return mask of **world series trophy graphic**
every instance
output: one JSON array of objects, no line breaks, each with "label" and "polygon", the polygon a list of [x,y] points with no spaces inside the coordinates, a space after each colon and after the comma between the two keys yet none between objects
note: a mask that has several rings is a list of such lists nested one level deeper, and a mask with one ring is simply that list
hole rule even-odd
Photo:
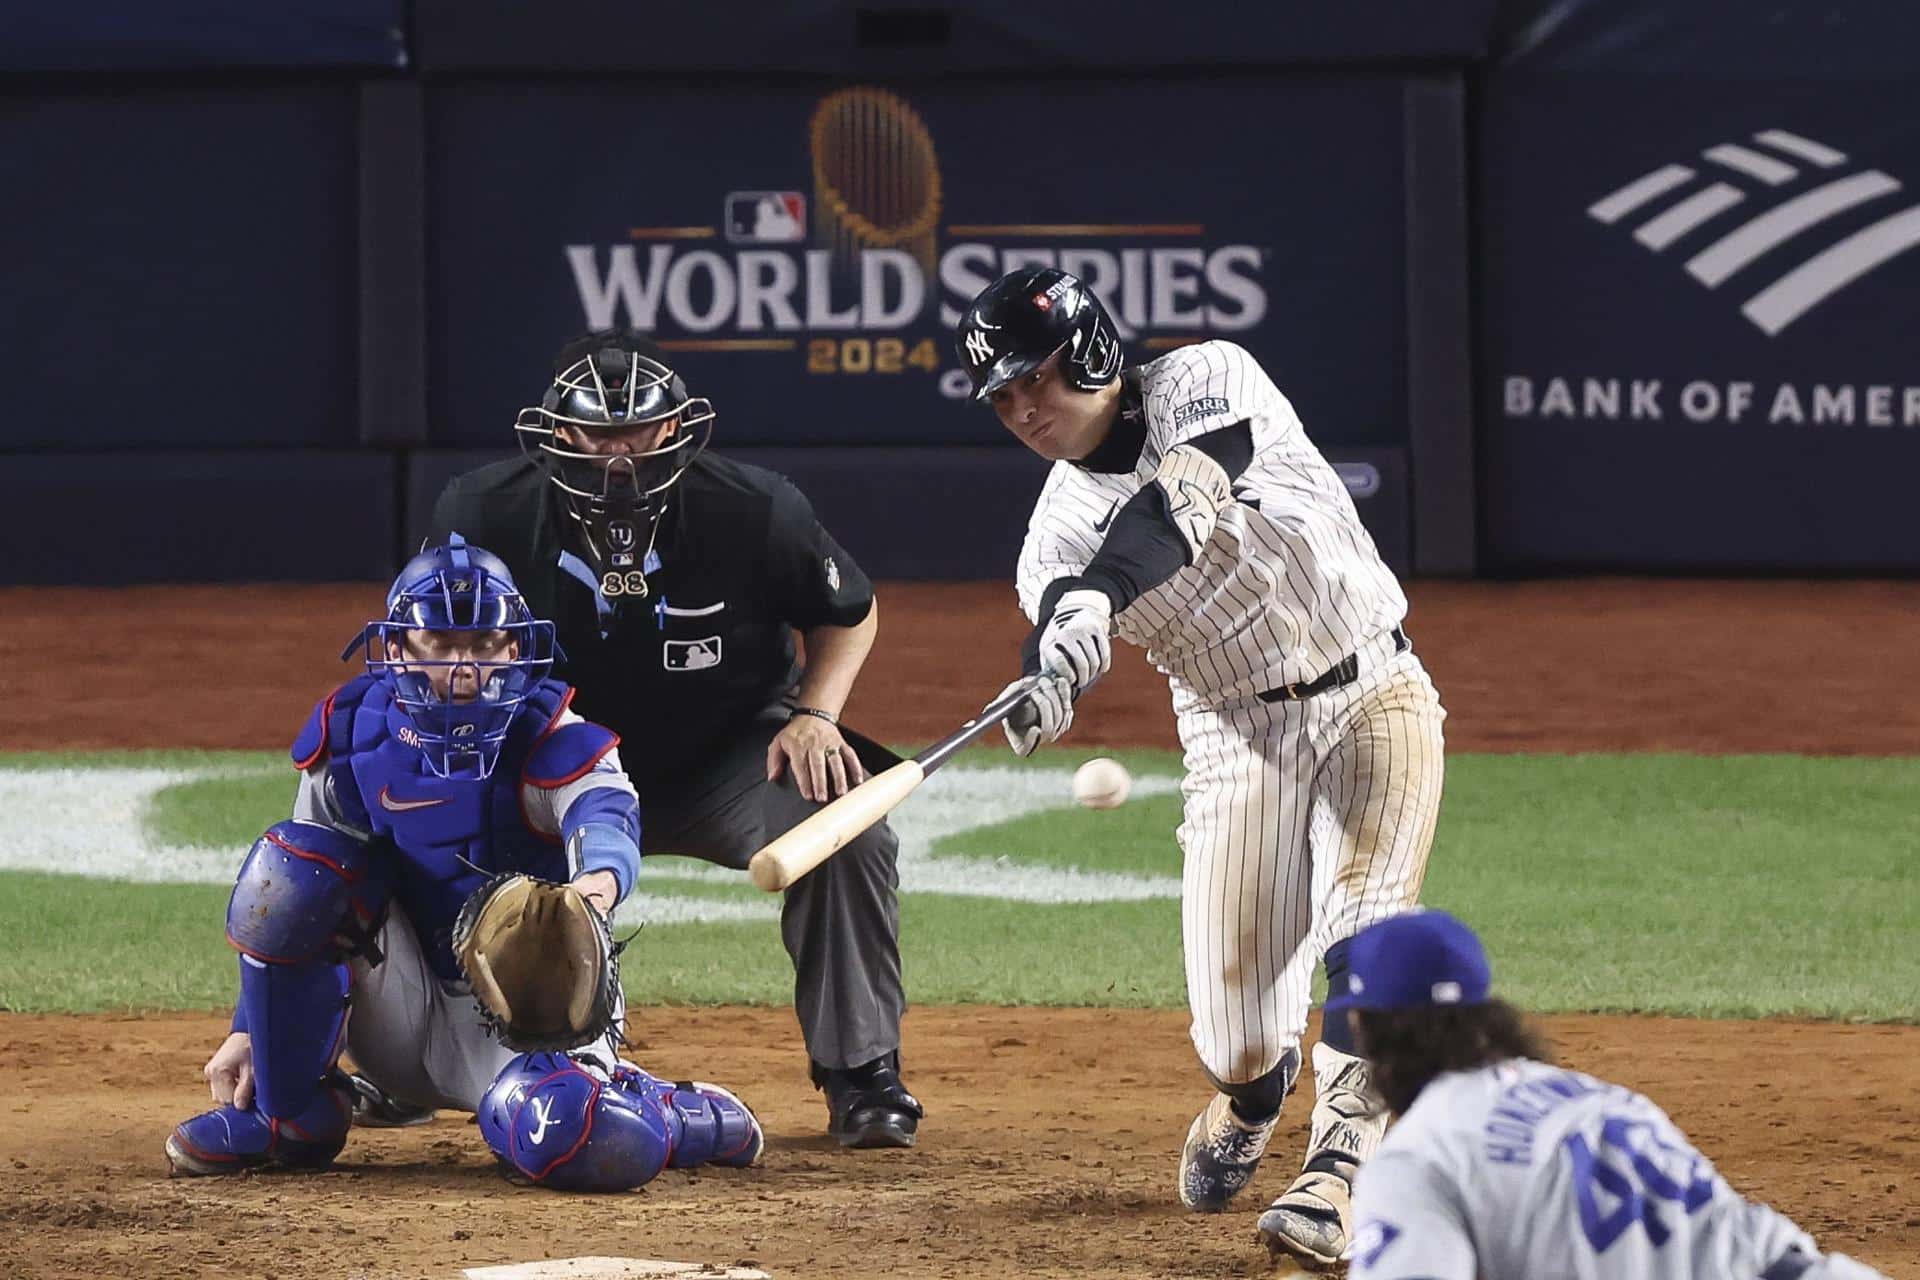
[{"label": "world series trophy graphic", "polygon": [[815,207],[815,245],[830,250],[837,273],[856,273],[862,249],[899,248],[916,259],[929,279],[936,273],[936,230],[941,208],[941,185],[933,139],[918,113],[902,97],[881,88],[857,87],[831,92],[816,108],[810,127]]}]

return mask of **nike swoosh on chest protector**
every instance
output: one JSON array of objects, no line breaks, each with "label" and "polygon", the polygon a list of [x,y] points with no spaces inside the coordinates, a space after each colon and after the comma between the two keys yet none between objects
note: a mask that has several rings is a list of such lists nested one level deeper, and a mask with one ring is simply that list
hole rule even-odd
[{"label": "nike swoosh on chest protector", "polygon": [[410,800],[397,799],[391,795],[390,788],[383,786],[378,798],[379,802],[383,809],[392,812],[405,812],[437,806],[449,802],[446,797],[432,799]]}]

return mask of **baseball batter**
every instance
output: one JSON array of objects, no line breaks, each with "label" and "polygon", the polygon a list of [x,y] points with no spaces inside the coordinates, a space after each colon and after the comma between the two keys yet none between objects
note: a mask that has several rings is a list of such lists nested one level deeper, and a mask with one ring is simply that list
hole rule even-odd
[{"label": "baseball batter", "polygon": [[1481,944],[1467,926],[1443,912],[1419,912],[1378,922],[1354,938],[1346,990],[1327,1001],[1328,1018],[1349,1020],[1387,1106],[1400,1118],[1357,1182],[1351,1274],[1358,1280],[1532,1280],[1548,1276],[1598,1280],[1872,1280],[1878,1273],[1840,1254],[1821,1255],[1812,1238],[1781,1214],[1737,1195],[1660,1108],[1636,1092],[1548,1064],[1545,1048],[1514,1007],[1490,995],[1491,970]]},{"label": "baseball batter", "polygon": [[344,1042],[376,1092],[412,1105],[476,1111],[483,1136],[502,1162],[525,1179],[567,1189],[616,1190],[642,1184],[667,1165],[752,1164],[764,1144],[759,1123],[737,1097],[715,1085],[666,1083],[618,1059],[618,1033],[571,1053],[517,1054],[494,1038],[475,1005],[448,941],[468,896],[496,875],[513,871],[572,885],[603,916],[631,891],[640,865],[636,791],[619,766],[615,734],[570,712],[571,689],[552,678],[553,625],[532,617],[502,561],[456,537],[411,559],[390,589],[385,616],[369,624],[347,654],[364,649],[366,669],[318,705],[291,750],[300,777],[293,818],[270,827],[243,861],[228,909],[227,938],[240,953],[240,993],[231,1034],[205,1068],[217,1106],[177,1126],[165,1146],[175,1172],[211,1176],[266,1166],[324,1168],[345,1145],[356,1089],[335,1065]]},{"label": "baseball batter", "polygon": [[[1218,1211],[1251,1180],[1298,1074],[1314,967],[1323,960],[1335,990],[1345,983],[1346,941],[1365,924],[1413,905],[1421,887],[1442,790],[1442,707],[1401,626],[1407,602],[1361,523],[1341,480],[1308,438],[1291,405],[1246,351],[1225,341],[1200,343],[1126,370],[1117,334],[1101,302],[1072,275],[1048,268],[1013,271],[979,294],[957,327],[956,348],[976,392],[1023,443],[1055,465],[1032,515],[1017,573],[1020,604],[1035,626],[1023,650],[1024,669],[1053,675],[1006,727],[1022,756],[1067,731],[1074,701],[1109,667],[1111,630],[1141,647],[1169,681],[1185,754],[1182,923],[1193,1042],[1218,1093],[1193,1123],[1179,1164],[1178,1194],[1191,1209]],[[1259,1220],[1268,1248],[1312,1266],[1333,1266],[1348,1243],[1350,1182],[1385,1130],[1366,1098],[1366,1073],[1343,1026],[1329,1026],[1312,1055],[1317,1094],[1302,1174]]]}]

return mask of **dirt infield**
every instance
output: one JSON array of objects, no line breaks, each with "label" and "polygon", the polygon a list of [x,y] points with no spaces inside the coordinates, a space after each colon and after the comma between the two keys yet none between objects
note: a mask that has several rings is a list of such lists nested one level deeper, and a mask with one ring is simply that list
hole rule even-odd
[{"label": "dirt infield", "polygon": [[[907,1020],[909,1077],[930,1108],[923,1146],[911,1152],[845,1154],[826,1141],[789,1010],[648,1010],[635,1019],[636,1058],[663,1075],[716,1075],[757,1105],[773,1138],[762,1168],[665,1176],[640,1194],[590,1199],[512,1189],[498,1179],[464,1117],[409,1131],[357,1133],[335,1172],[214,1182],[167,1179],[159,1145],[170,1125],[203,1104],[197,1070],[223,1027],[214,1015],[72,1018],[0,1015],[0,1076],[9,1082],[0,1165],[0,1276],[454,1277],[462,1266],[592,1254],[753,1263],[778,1276],[1222,1276],[1268,1274],[1247,1213],[1199,1218],[1179,1211],[1171,1180],[1180,1139],[1205,1090],[1175,1012],[923,1008]],[[1409,627],[1450,708],[1449,746],[1456,750],[1665,750],[1914,754],[1920,738],[1920,584],[1600,582],[1515,585],[1443,584],[1417,587]],[[1920,1278],[1920,1028],[1574,1017],[1548,1024],[1570,1064],[1636,1084],[1671,1111],[1741,1190],[1775,1203],[1824,1240],[1901,1277]],[[0,750],[149,746],[282,747],[312,701],[341,677],[328,649],[357,630],[379,587],[0,591]],[[881,642],[850,716],[883,739],[913,743],[942,735],[1008,679],[1021,625],[1004,586],[884,587]],[[1165,689],[1131,652],[1086,703],[1075,737],[1080,744],[1174,745]],[[1306,1097],[1297,1098],[1249,1204],[1283,1187],[1305,1137]],[[183,677],[210,690],[190,712],[175,697]]]}]

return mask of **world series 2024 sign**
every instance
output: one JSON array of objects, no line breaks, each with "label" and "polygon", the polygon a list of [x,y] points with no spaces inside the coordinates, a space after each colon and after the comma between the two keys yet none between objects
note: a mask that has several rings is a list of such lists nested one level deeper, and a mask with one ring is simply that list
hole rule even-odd
[{"label": "world series 2024 sign", "polygon": [[[996,439],[992,417],[966,404],[967,382],[951,349],[951,330],[968,301],[1003,271],[1032,263],[1058,266],[1084,277],[1110,308],[1136,361],[1191,341],[1229,337],[1263,357],[1325,439],[1397,444],[1401,427],[1398,94],[1387,84],[1329,81],[1192,87],[1154,96],[1115,83],[896,91],[870,86],[746,95],[611,89],[511,95],[481,87],[448,89],[436,114],[442,174],[433,213],[444,345],[439,380],[457,438],[491,440],[537,389],[551,350],[578,329],[616,324],[652,331],[717,407],[723,442],[923,443]],[[1257,152],[1221,120],[1263,121]]]}]

